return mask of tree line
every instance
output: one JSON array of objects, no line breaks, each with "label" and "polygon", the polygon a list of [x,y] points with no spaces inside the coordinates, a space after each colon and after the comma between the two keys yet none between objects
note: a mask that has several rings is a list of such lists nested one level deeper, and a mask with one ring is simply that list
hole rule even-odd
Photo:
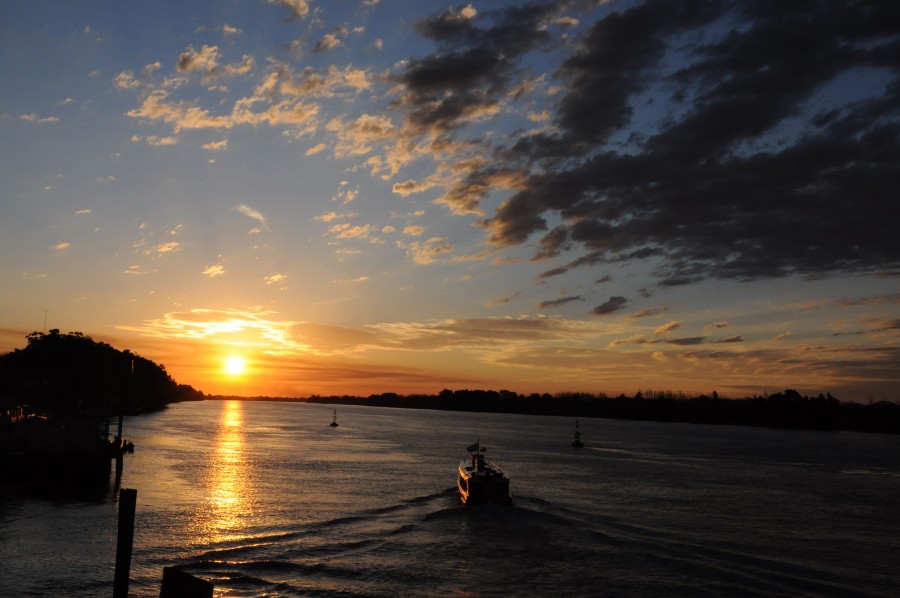
[{"label": "tree line", "polygon": [[494,412],[653,421],[756,426],[797,429],[900,433],[900,405],[886,401],[865,404],[842,402],[830,394],[806,396],[792,389],[765,396],[755,396],[738,399],[720,398],[717,393],[692,397],[680,393],[647,391],[628,396],[609,397],[603,394],[579,393],[536,394],[524,395],[508,390],[444,390],[435,395],[383,393],[366,397],[338,396],[323,397],[315,395],[304,400],[316,403],[354,404],[386,407],[421,408],[456,411]]},{"label": "tree line", "polygon": [[[806,396],[791,388],[771,395],[731,399],[720,398],[716,393],[692,397],[681,393],[647,391],[613,397],[607,395],[577,392],[520,394],[510,390],[444,389],[436,394],[411,394],[383,393],[366,396],[311,396],[307,398],[290,398],[255,397],[259,399],[456,411],[490,412],[657,421],[760,426],[784,428],[900,433],[900,405],[886,401],[863,404],[843,402],[829,394]],[[0,356],[0,404],[15,405],[27,404],[35,412],[81,411],[106,416],[122,413],[134,414],[162,409],[169,403],[208,398],[190,386],[176,383],[163,367],[128,350],[121,351],[78,332],[63,334],[55,329],[48,333],[34,332],[27,336],[27,347]]]},{"label": "tree line", "polygon": [[203,398],[203,394],[189,386],[176,383],[163,367],[128,350],[118,350],[106,343],[98,342],[79,332],[62,333],[56,328],[47,333],[35,332],[27,335],[27,347],[0,356],[0,400],[9,405],[27,405],[30,411],[37,413],[53,413],[77,411],[102,417],[118,414],[133,414],[158,410],[173,402]]}]

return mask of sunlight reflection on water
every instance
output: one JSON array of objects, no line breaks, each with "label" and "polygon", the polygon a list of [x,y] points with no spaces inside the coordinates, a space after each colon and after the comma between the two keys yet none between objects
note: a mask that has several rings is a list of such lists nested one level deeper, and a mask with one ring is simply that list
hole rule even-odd
[{"label": "sunlight reflection on water", "polygon": [[205,543],[222,541],[240,536],[246,525],[246,518],[252,516],[254,489],[245,446],[246,442],[243,424],[243,405],[241,401],[227,401],[223,406],[214,441],[214,448],[205,483],[209,510],[205,513],[197,513],[191,526],[198,541]]},{"label": "sunlight reflection on water", "polygon": [[[158,597],[163,567],[175,565],[216,584],[216,596],[414,596],[463,595],[567,596],[625,595],[828,595],[883,596],[895,594],[898,527],[897,437],[605,420],[582,421],[587,446],[576,451],[569,446],[572,422],[569,418],[342,406],[339,427],[330,427],[333,406],[301,403],[205,401],[177,404],[162,412],[129,419],[127,425],[138,449],[128,457],[121,484],[139,489],[130,596]],[[114,551],[115,505],[16,501],[0,509],[0,596],[61,595],[80,597],[108,595]],[[513,479],[513,508],[461,508],[455,489],[455,467],[468,442],[491,438],[490,449]],[[80,549],[60,551],[61,541]]]}]

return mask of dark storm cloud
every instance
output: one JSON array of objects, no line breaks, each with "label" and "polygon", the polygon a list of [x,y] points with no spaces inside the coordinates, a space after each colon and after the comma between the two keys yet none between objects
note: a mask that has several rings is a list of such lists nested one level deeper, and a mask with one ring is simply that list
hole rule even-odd
[{"label": "dark storm cloud", "polygon": [[[527,5],[511,7],[500,11],[489,11],[477,17],[469,16],[467,7],[448,10],[419,24],[418,31],[439,43],[438,52],[424,58],[411,60],[395,78],[404,85],[406,92],[400,103],[409,108],[408,123],[414,130],[444,132],[457,128],[467,119],[495,106],[514,85],[519,85],[517,60],[525,53],[552,40],[546,29],[546,19],[560,9],[554,3],[538,2]],[[487,23],[483,28],[477,25],[481,22]]]},{"label": "dark storm cloud", "polygon": [[[521,245],[540,232],[535,259],[549,259],[581,248],[593,257],[563,266],[567,269],[654,256],[659,280],[665,285],[691,284],[709,277],[748,280],[764,277],[898,271],[900,255],[892,216],[900,183],[900,3],[891,1],[649,0],[605,7],[579,16],[587,26],[554,75],[565,87],[555,108],[554,128],[506,146],[487,147],[498,169],[521,170],[523,184],[484,222],[493,243],[502,246]],[[411,122],[445,132],[459,125],[465,115],[497,101],[520,72],[521,56],[549,43],[543,22],[562,4],[549,2],[492,14],[491,27],[437,17],[420,28],[441,44],[439,53],[411,63],[401,77],[406,86]],[[641,108],[653,105],[652,119],[638,117]],[[866,86],[864,94],[849,85],[855,81]],[[547,219],[563,222],[550,231]]]},{"label": "dark storm cloud", "polygon": [[612,296],[609,300],[598,306],[593,309],[591,313],[598,315],[603,315],[610,314],[619,310],[623,309],[628,300],[624,297],[618,296]]},{"label": "dark storm cloud", "polygon": [[629,100],[647,84],[647,70],[665,55],[667,36],[704,24],[716,16],[718,3],[701,0],[682,0],[678,2],[667,0],[656,0],[643,3],[623,13],[615,12],[603,20],[604,25],[591,28],[584,41],[583,50],[570,57],[562,66],[558,75],[568,82],[568,92],[559,106],[558,121],[569,141],[577,141],[574,147],[582,148],[582,143],[595,144],[627,124],[633,114]]}]

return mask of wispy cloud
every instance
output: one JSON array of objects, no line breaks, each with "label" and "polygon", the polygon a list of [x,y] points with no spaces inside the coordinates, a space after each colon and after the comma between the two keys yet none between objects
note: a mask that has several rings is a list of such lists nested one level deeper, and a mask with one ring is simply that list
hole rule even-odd
[{"label": "wispy cloud", "polygon": [[149,274],[156,271],[155,270],[147,269],[139,264],[135,264],[129,266],[125,271],[125,275],[144,275]]},{"label": "wispy cloud", "polygon": [[675,321],[673,320],[655,329],[654,334],[658,336],[665,334],[671,331],[681,327],[683,323],[682,321]]},{"label": "wispy cloud", "polygon": [[437,350],[442,351],[455,346],[473,346],[492,347],[509,342],[535,344],[553,340],[557,341],[583,339],[595,336],[603,328],[586,322],[541,316],[520,316],[445,320],[430,323],[402,322],[371,325],[366,328],[383,333],[383,341],[392,347],[410,350]]},{"label": "wispy cloud", "polygon": [[142,326],[119,326],[120,329],[134,331],[141,334],[158,338],[215,340],[220,343],[252,347],[272,354],[301,353],[307,350],[307,346],[295,339],[291,331],[297,322],[277,320],[275,312],[254,309],[244,310],[226,310],[194,309],[186,312],[170,312],[157,319],[145,321]]},{"label": "wispy cloud", "polygon": [[[132,244],[133,248],[140,254],[153,258],[158,258],[177,253],[182,249],[182,244],[178,241],[172,240],[164,242],[158,242],[157,237],[157,231],[153,229],[150,223],[144,222],[139,225],[138,230],[140,238]],[[162,234],[169,238],[173,238],[182,234],[184,229],[183,225],[179,224],[167,229]]]},{"label": "wispy cloud", "polygon": [[503,297],[486,301],[485,304],[488,307],[494,307],[508,304],[514,300],[521,296],[522,292],[516,292],[512,294],[504,297]]},{"label": "wispy cloud", "polygon": [[368,224],[362,225],[352,225],[348,223],[334,224],[328,231],[338,239],[369,239],[372,231],[372,226]]},{"label": "wispy cloud", "polygon": [[884,295],[871,297],[866,297],[855,299],[843,299],[835,303],[839,307],[876,306],[885,305],[900,305],[900,293],[892,293]]},{"label": "wispy cloud", "polygon": [[345,35],[347,30],[341,29],[334,32],[325,34],[316,44],[313,50],[313,53],[323,53],[338,47],[343,44],[340,40],[339,35],[343,33]]},{"label": "wispy cloud", "polygon": [[364,114],[353,120],[346,120],[342,118],[331,119],[325,128],[335,134],[337,139],[334,152],[337,157],[348,157],[359,156],[371,153],[378,147],[394,138],[395,126],[389,117],[380,115]]},{"label": "wispy cloud", "polygon": [[177,63],[177,71],[187,74],[199,73],[202,77],[202,82],[207,86],[223,78],[248,74],[255,68],[255,61],[252,56],[244,55],[240,63],[220,64],[220,55],[218,46],[203,45],[199,51],[190,46],[179,56]]},{"label": "wispy cloud", "polygon": [[339,213],[331,211],[315,217],[314,219],[320,221],[327,222],[331,222],[336,220],[357,217],[359,214],[355,212],[351,212]]},{"label": "wispy cloud", "polygon": [[55,123],[60,122],[60,118],[53,116],[42,117],[34,113],[20,115],[21,121],[36,123],[40,124]]},{"label": "wispy cloud", "polygon": [[454,245],[445,238],[439,237],[433,237],[424,242],[413,242],[406,245],[407,251],[415,263],[422,265],[432,264],[438,262],[442,256],[446,256],[453,253]]},{"label": "wispy cloud", "polygon": [[652,317],[664,313],[668,310],[668,306],[665,306],[657,308],[646,308],[629,315],[629,319],[639,319],[648,317]]},{"label": "wispy cloud", "polygon": [[198,33],[219,32],[226,36],[237,35],[242,33],[242,29],[227,24],[227,23],[221,26],[202,25],[196,28],[194,32]]},{"label": "wispy cloud", "polygon": [[163,146],[167,146],[174,145],[179,143],[179,139],[177,137],[173,136],[160,137],[155,135],[151,135],[144,138],[149,145],[158,147]]},{"label": "wispy cloud", "polygon": [[219,264],[206,267],[202,272],[203,275],[208,277],[213,278],[221,276],[225,274],[225,267]]},{"label": "wispy cloud", "polygon": [[416,193],[421,193],[435,186],[435,183],[431,182],[419,182],[411,179],[403,182],[394,183],[392,187],[392,192],[402,196],[407,196]]},{"label": "wispy cloud", "polygon": [[292,12],[292,16],[299,18],[304,18],[308,16],[309,12],[309,4],[307,0],[267,0],[271,4],[277,4],[286,7]]},{"label": "wispy cloud", "polygon": [[114,77],[113,82],[117,88],[125,90],[131,90],[140,88],[142,85],[135,77],[133,71],[124,71],[119,73]]},{"label": "wispy cloud", "polygon": [[202,145],[203,149],[211,151],[222,151],[228,149],[228,142],[226,138],[222,140],[208,143]]},{"label": "wispy cloud", "polygon": [[245,204],[241,204],[235,207],[235,210],[247,217],[259,223],[262,230],[269,230],[265,217],[257,210]]},{"label": "wispy cloud", "polygon": [[171,242],[163,243],[155,246],[153,249],[156,253],[163,254],[176,252],[180,250],[181,244],[178,242],[173,241]]}]

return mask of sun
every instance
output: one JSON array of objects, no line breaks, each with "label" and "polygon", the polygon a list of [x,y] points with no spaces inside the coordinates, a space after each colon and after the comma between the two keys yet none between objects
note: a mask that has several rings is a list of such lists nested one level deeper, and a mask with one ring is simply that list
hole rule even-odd
[{"label": "sun", "polygon": [[234,376],[238,376],[244,374],[246,369],[246,362],[244,358],[237,356],[233,356],[226,358],[224,365],[224,371],[227,375]]}]

